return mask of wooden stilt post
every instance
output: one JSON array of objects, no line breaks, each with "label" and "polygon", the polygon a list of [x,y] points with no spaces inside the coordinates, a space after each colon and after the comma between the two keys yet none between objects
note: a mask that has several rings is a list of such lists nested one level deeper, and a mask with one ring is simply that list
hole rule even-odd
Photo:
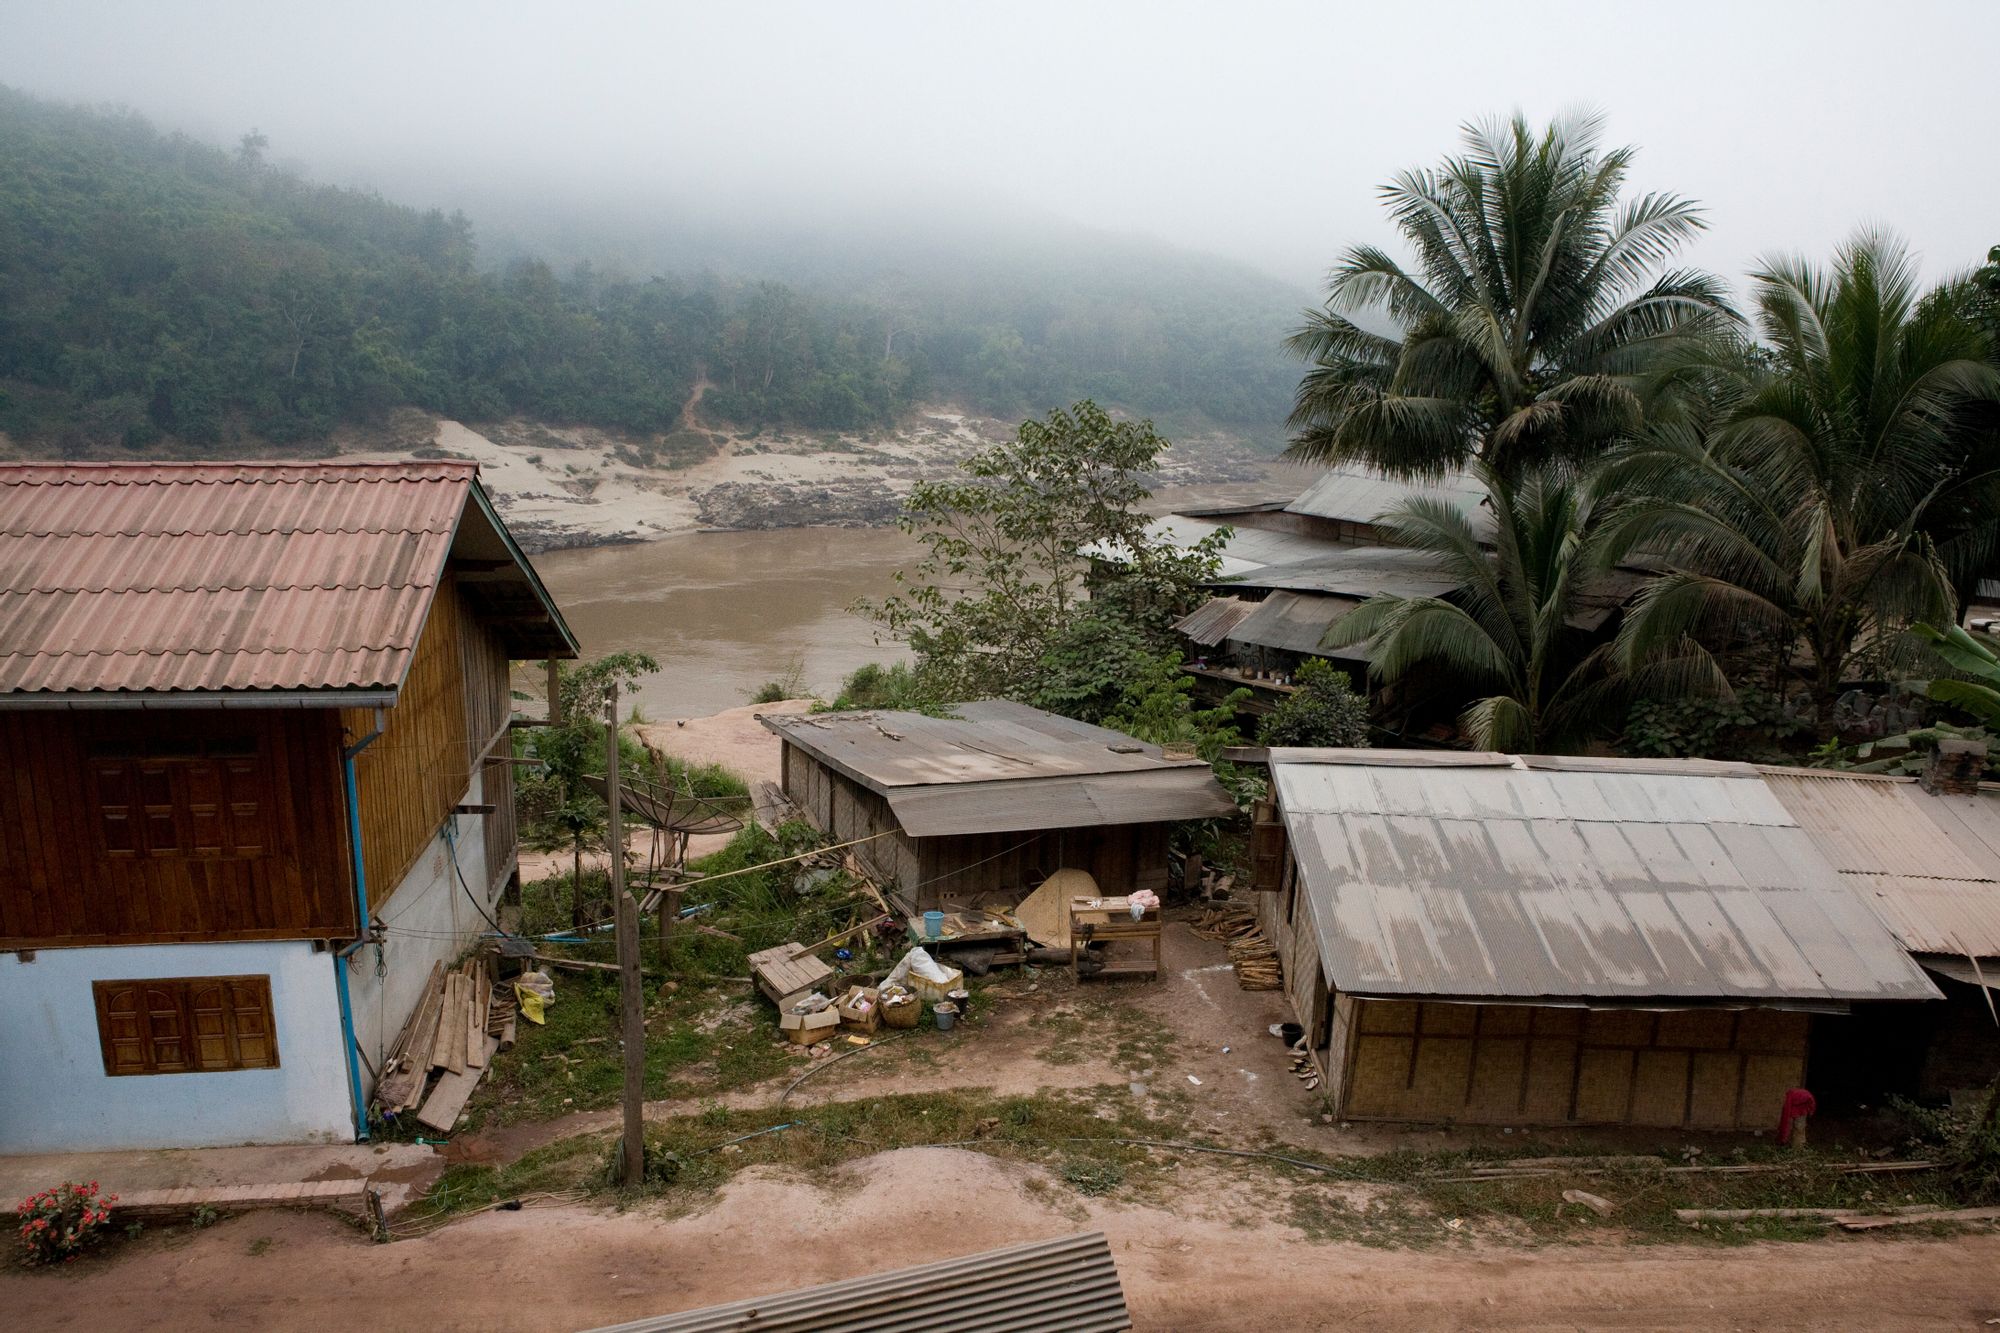
[{"label": "wooden stilt post", "polygon": [[631,1187],[642,1183],[644,1178],[643,1112],[645,1052],[643,997],[637,904],[626,891],[625,882],[618,737],[619,729],[618,691],[614,682],[606,703],[606,778],[610,856],[610,885],[613,900],[616,946],[620,978],[624,1072],[621,1183]]}]

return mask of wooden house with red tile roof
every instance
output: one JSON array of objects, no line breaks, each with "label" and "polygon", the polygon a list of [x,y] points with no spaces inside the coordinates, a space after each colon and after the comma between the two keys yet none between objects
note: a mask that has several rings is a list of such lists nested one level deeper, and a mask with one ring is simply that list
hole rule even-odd
[{"label": "wooden house with red tile roof", "polygon": [[438,961],[462,951],[517,868],[510,767],[510,662],[575,656],[575,639],[468,462],[0,465],[0,792],[0,1132],[0,1152],[364,1138],[371,1080]]}]

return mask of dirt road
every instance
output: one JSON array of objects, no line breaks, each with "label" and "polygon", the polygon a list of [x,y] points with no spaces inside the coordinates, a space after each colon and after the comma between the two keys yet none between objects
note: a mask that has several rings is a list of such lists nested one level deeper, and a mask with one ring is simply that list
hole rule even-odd
[{"label": "dirt road", "polygon": [[46,1329],[293,1329],[562,1330],[585,1328],[1073,1231],[1099,1228],[1109,1235],[1138,1327],[1146,1330],[1593,1329],[1830,1329],[1979,1328],[2000,1313],[2000,1235],[1923,1242],[1858,1238],[1725,1249],[1597,1244],[1520,1249],[1462,1244],[1399,1250],[1306,1241],[1298,1231],[1232,1205],[1225,1175],[1190,1180],[1210,1202],[1193,1218],[1150,1207],[1082,1199],[1041,1169],[952,1149],[911,1149],[863,1160],[821,1185],[745,1173],[707,1213],[675,1220],[565,1208],[490,1214],[384,1248],[328,1217],[251,1214],[189,1236],[144,1238],[117,1256],[56,1273],[0,1276],[0,1302],[12,1327]]}]

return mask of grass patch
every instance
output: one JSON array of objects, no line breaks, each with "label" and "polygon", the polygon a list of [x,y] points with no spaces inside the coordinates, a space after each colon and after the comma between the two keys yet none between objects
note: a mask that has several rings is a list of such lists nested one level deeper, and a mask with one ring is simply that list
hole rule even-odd
[{"label": "grass patch", "polygon": [[1049,1038],[1039,1057],[1049,1064],[1064,1065],[1107,1060],[1123,1072],[1145,1074],[1163,1062],[1174,1046],[1174,1035],[1168,1027],[1130,1003],[1114,999],[1080,998],[1038,1019],[1035,1026]]}]

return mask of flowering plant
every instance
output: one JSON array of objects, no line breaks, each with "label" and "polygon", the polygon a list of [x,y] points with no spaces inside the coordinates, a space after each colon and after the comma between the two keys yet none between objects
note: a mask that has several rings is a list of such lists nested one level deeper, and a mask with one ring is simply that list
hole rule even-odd
[{"label": "flowering plant", "polygon": [[16,1206],[24,1263],[34,1265],[73,1261],[87,1246],[95,1242],[111,1217],[111,1206],[117,1195],[100,1195],[97,1181],[82,1184],[66,1182],[26,1198]]}]

